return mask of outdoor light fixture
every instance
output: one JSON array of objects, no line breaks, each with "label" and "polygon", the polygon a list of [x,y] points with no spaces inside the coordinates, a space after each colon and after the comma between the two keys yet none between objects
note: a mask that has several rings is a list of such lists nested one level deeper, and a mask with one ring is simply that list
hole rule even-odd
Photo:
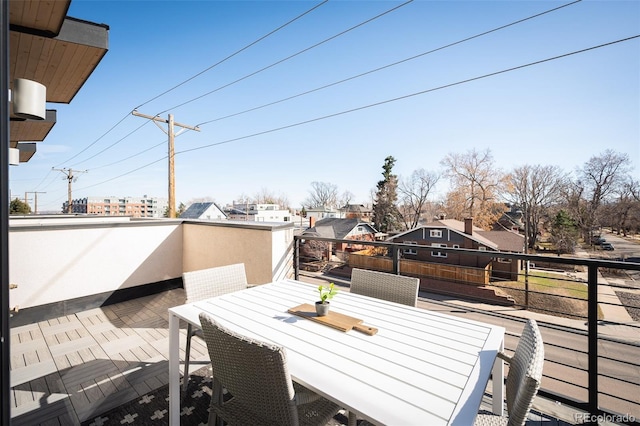
[{"label": "outdoor light fixture", "polygon": [[20,158],[20,152],[18,148],[9,148],[9,165],[11,165],[15,166],[19,165],[20,161],[19,156]]},{"label": "outdoor light fixture", "polygon": [[13,110],[13,114],[20,118],[42,120],[46,118],[46,87],[38,82],[26,79],[19,78],[14,80],[13,88],[11,93]]}]

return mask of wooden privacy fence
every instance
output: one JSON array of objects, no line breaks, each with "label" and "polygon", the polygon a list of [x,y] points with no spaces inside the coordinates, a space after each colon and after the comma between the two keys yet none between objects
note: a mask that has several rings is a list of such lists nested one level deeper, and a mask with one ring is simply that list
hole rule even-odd
[{"label": "wooden privacy fence", "polygon": [[[487,285],[490,283],[491,267],[490,263],[485,268],[469,267],[437,263],[433,263],[411,260],[401,259],[399,262],[399,269],[402,275],[406,275],[447,281],[459,282],[478,285]],[[351,268],[369,269],[384,272],[393,272],[393,260],[387,257],[366,255],[361,252],[354,252],[349,254],[349,258],[348,263]]]}]

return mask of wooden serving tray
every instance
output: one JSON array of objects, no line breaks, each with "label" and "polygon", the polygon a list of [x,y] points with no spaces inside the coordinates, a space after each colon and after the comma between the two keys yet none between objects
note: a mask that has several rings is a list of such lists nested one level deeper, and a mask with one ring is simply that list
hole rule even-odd
[{"label": "wooden serving tray", "polygon": [[308,304],[303,304],[289,309],[288,312],[340,330],[346,332],[352,329],[368,335],[373,335],[377,333],[378,329],[370,326],[363,325],[363,320],[346,315],[331,311],[325,316],[318,316],[315,310],[315,306]]}]

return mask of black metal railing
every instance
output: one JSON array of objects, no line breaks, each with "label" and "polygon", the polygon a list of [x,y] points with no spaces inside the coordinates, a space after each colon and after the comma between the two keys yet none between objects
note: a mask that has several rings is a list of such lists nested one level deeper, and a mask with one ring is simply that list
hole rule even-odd
[{"label": "black metal railing", "polygon": [[[640,417],[640,343],[636,336],[640,335],[640,322],[628,322],[616,324],[609,321],[601,322],[599,306],[613,303],[598,300],[598,274],[600,270],[613,271],[640,271],[640,263],[586,258],[550,256],[535,254],[520,254],[504,252],[470,250],[457,248],[437,247],[438,252],[497,259],[510,259],[521,264],[527,261],[537,264],[552,264],[565,269],[586,271],[586,280],[577,280],[586,284],[586,316],[573,316],[578,319],[582,318],[581,325],[586,319],[586,349],[566,349],[577,357],[586,355],[587,364],[586,373],[587,377],[586,386],[582,385],[576,386],[574,377],[554,377],[552,372],[549,380],[562,384],[556,387],[562,389],[564,385],[578,387],[582,391],[576,392],[578,396],[567,395],[550,389],[541,389],[541,394],[590,413],[593,418],[599,416],[614,416],[622,422],[636,422]],[[325,248],[319,252],[335,251],[336,245],[386,248],[385,258],[391,258],[392,273],[403,274],[400,269],[404,251],[435,250],[432,246],[376,241],[348,240],[309,236],[294,237],[294,262],[295,278],[300,279],[301,267],[311,261],[321,261],[321,255],[315,259],[305,258],[301,255],[301,246],[311,241],[327,244]],[[631,331],[627,338],[612,338],[599,332],[599,326],[605,325],[610,328],[615,326],[626,327]],[[582,369],[579,365],[561,360],[551,360],[555,365],[551,370]],[[523,291],[525,292],[524,303],[517,307],[524,309],[533,309],[529,304],[529,294],[541,291],[529,289],[528,284]],[[570,318],[572,313],[543,308],[545,314]],[[566,332],[574,336],[585,336],[585,329],[561,328]],[[624,351],[633,354],[625,360],[618,359],[614,353],[622,347]],[[509,290],[501,279],[493,279],[489,286]],[[607,382],[615,381],[616,385],[608,385],[613,391],[600,389],[600,377]],[[610,371],[602,371],[599,364],[601,360],[609,364],[616,364]],[[612,400],[620,402],[620,406],[626,407],[621,411],[610,408]],[[599,345],[605,345],[607,353],[600,358],[599,353]],[[348,265],[349,251],[345,251],[342,255]],[[534,275],[527,268],[526,273],[528,280]],[[600,397],[608,402],[603,408],[600,403]],[[623,390],[616,394],[618,383]],[[428,282],[431,276],[420,276]],[[586,398],[579,397],[586,389]],[[572,299],[566,296],[557,296],[564,299]],[[459,294],[460,298],[465,298],[465,294]],[[615,371],[627,371],[628,373],[619,373]],[[553,328],[553,320],[548,325]],[[627,407],[634,411],[630,413]],[[461,285],[466,283],[456,282]]]}]

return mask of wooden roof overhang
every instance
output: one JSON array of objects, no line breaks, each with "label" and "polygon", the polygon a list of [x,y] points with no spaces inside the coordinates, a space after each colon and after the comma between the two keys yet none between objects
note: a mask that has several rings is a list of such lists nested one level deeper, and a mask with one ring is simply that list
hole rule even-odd
[{"label": "wooden roof overhang", "polygon": [[[9,67],[11,87],[15,78],[25,78],[43,84],[46,88],[46,101],[53,103],[70,103],[108,51],[108,25],[98,24],[66,16],[72,0],[11,0],[9,5],[10,37],[10,56]],[[20,141],[43,141],[55,124],[57,116],[55,110],[47,110],[45,120],[23,120],[11,114],[10,139],[12,147]]]}]

